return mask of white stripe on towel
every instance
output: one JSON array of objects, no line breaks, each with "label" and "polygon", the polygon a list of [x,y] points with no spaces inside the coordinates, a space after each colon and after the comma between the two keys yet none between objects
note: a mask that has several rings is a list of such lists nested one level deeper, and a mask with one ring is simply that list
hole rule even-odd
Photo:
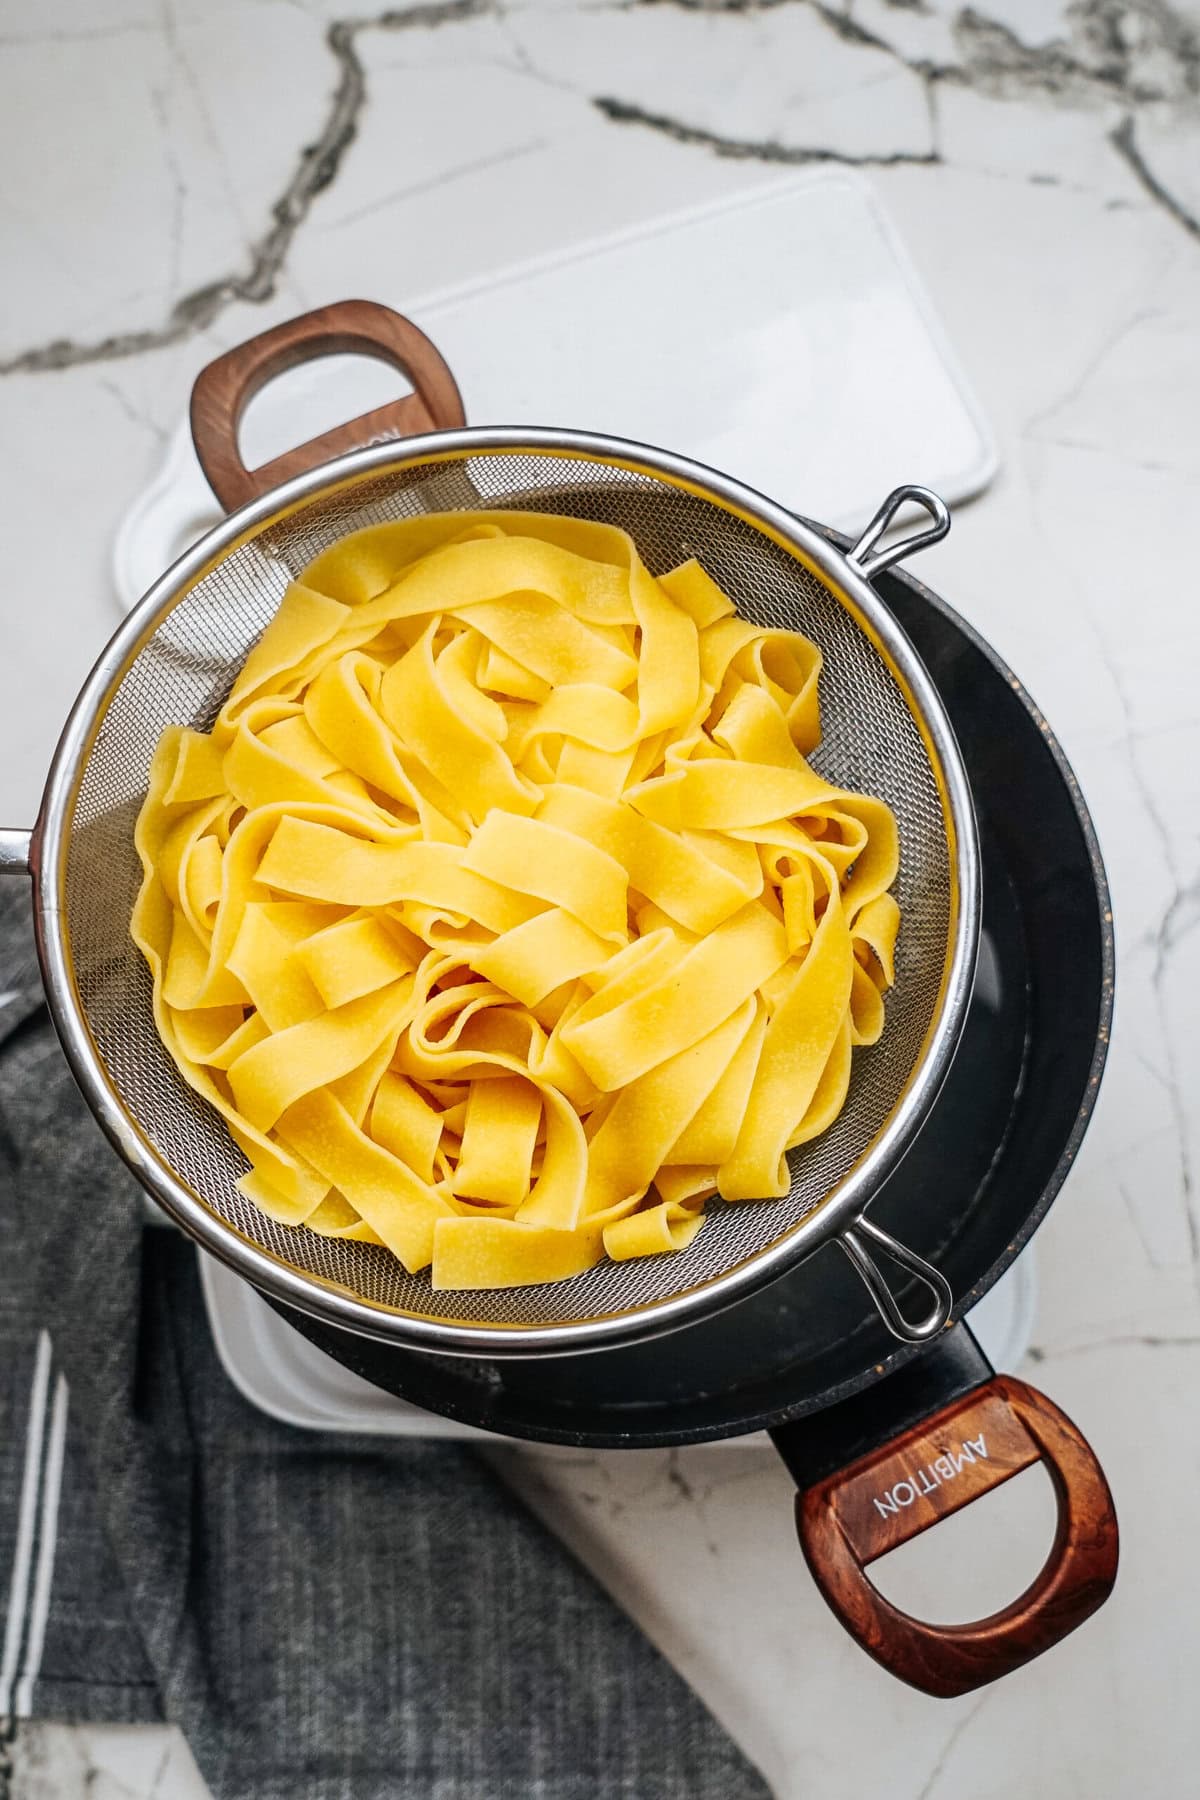
[{"label": "white stripe on towel", "polygon": [[48,1332],[42,1330],[38,1337],[27,1423],[24,1464],[3,1653],[0,1659],[0,1717],[7,1716],[10,1710],[10,1690],[17,1668],[26,1614],[36,1518],[51,1359],[51,1342]]},{"label": "white stripe on towel", "polygon": [[37,1566],[31,1604],[29,1629],[23,1672],[14,1692],[13,1711],[18,1719],[31,1716],[33,1690],[40,1671],[53,1582],[68,1410],[69,1389],[65,1378],[60,1372],[55,1384],[44,1475]]}]

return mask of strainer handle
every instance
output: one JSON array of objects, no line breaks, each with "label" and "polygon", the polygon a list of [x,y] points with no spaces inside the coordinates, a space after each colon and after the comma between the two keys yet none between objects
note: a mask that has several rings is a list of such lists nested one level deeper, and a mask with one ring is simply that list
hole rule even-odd
[{"label": "strainer handle", "polygon": [[[1118,1528],[1111,1492],[1096,1456],[1074,1423],[1041,1393],[1013,1377],[994,1376],[851,1464],[797,1494],[795,1519],[803,1552],[824,1599],[850,1634],[882,1666],[923,1693],[951,1698],[977,1689],[1035,1658],[1071,1633],[1102,1605],[1115,1584],[1119,1550]],[[1057,1532],[1046,1564],[1028,1589],[1004,1610],[972,1624],[945,1625],[922,1622],[895,1607],[866,1576],[869,1564],[1037,1462],[1046,1465],[1058,1500]]]},{"label": "strainer handle", "polygon": [[[198,459],[212,490],[226,511],[233,511],[285,481],[349,451],[374,443],[464,425],[465,413],[453,374],[433,344],[411,321],[379,303],[355,300],[332,304],[276,326],[223,354],[201,371],[192,390],[190,413],[192,435]],[[343,352],[376,357],[401,371],[413,383],[413,392],[307,441],[253,470],[245,468],[238,442],[239,425],[249,400],[271,379],[309,360]]]},{"label": "strainer handle", "polygon": [[0,828],[0,875],[29,875],[31,864],[32,833],[27,830]]},{"label": "strainer handle", "polygon": [[[950,531],[951,517],[945,502],[933,491],[918,485],[906,485],[894,489],[887,497],[847,555],[847,559],[868,581],[908,556],[941,540]],[[872,555],[874,547],[892,523],[897,512],[907,503],[917,504],[931,516],[931,525],[898,540]]]},{"label": "strainer handle", "polygon": [[[838,1241],[869,1293],[889,1330],[903,1342],[923,1343],[937,1336],[945,1327],[953,1307],[953,1295],[950,1285],[937,1269],[864,1215],[854,1225],[841,1231]],[[920,1319],[910,1319],[903,1311],[874,1255],[872,1248],[919,1281],[932,1296],[932,1308]]]}]

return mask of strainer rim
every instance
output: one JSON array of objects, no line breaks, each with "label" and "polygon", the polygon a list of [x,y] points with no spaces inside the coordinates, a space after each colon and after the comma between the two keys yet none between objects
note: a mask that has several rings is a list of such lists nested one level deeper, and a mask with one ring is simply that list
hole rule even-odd
[{"label": "strainer rim", "polygon": [[[31,846],[35,926],[51,1015],[76,1079],[105,1134],[140,1182],[170,1217],[204,1248],[275,1299],[351,1332],[429,1352],[488,1357],[577,1354],[664,1333],[753,1294],[855,1224],[914,1140],[948,1071],[967,1012],[980,923],[980,859],[969,782],[946,710],[914,647],[855,564],[810,523],[719,470],[665,449],[609,435],[550,427],[490,426],[435,432],[352,451],[276,487],[216,524],[158,578],[101,651],[70,712],[52,761]],[[943,807],[953,888],[948,952],[930,1025],[901,1095],[873,1141],[827,1196],[771,1244],[703,1283],[625,1311],[568,1323],[510,1325],[428,1317],[372,1303],[282,1260],[245,1237],[182,1182],[128,1114],[92,1039],[75,986],[65,918],[65,885],[73,808],[94,737],[131,662],[177,602],[234,550],[300,508],[364,481],[423,462],[522,452],[591,460],[646,474],[709,499],[759,529],[832,587],[879,648],[905,692],[925,741]]]}]

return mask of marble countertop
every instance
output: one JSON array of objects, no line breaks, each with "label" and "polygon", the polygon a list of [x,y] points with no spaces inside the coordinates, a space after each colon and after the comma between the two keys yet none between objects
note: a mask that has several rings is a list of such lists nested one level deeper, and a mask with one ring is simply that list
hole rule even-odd
[{"label": "marble countertop", "polygon": [[[864,170],[908,245],[996,435],[1001,472],[919,571],[997,645],[1039,700],[1081,776],[1109,865],[1119,937],[1118,1019],[1101,1102],[1075,1169],[1039,1238],[1040,1312],[1026,1372],[1083,1425],[1110,1474],[1123,1526],[1122,1576],[1109,1606],[1047,1660],[965,1700],[937,1704],[894,1684],[849,1644],[829,1619],[795,1551],[786,1473],[753,1448],[611,1456],[495,1451],[510,1477],[618,1592],[761,1765],[779,1796],[807,1800],[1167,1797],[1189,1789],[1200,1752],[1195,1607],[1200,1558],[1187,1520],[1199,1473],[1200,1042],[1189,1021],[1200,978],[1200,725],[1187,522],[1200,469],[1200,7],[1195,0],[986,0],[978,9],[936,0],[447,0],[347,13],[341,0],[0,0],[0,228],[6,297],[0,320],[0,466],[4,482],[7,700],[0,712],[0,819],[28,825],[63,715],[117,617],[107,571],[115,521],[154,469],[202,364],[268,324],[353,291],[396,303],[594,234],[825,163]],[[985,1611],[1031,1576],[1051,1531],[1047,1483],[1028,1475],[906,1550],[889,1589],[916,1607],[938,1605],[934,1538]],[[18,1763],[29,1800],[202,1795],[184,1746],[167,1732],[39,1727],[23,1731]]]}]

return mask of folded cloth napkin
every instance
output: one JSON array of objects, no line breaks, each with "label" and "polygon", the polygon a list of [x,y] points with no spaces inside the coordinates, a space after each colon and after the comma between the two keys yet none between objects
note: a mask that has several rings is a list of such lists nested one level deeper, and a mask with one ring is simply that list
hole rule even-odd
[{"label": "folded cloth napkin", "polygon": [[206,1323],[191,1246],[175,1233],[144,1227],[140,1192],[101,1136],[68,1074],[41,997],[25,892],[0,894],[0,1605],[0,1715],[179,1723],[217,1800],[666,1800],[765,1796],[765,1784],[673,1670],[472,1452],[451,1445],[309,1434],[283,1426],[246,1405],[220,1370]]}]

